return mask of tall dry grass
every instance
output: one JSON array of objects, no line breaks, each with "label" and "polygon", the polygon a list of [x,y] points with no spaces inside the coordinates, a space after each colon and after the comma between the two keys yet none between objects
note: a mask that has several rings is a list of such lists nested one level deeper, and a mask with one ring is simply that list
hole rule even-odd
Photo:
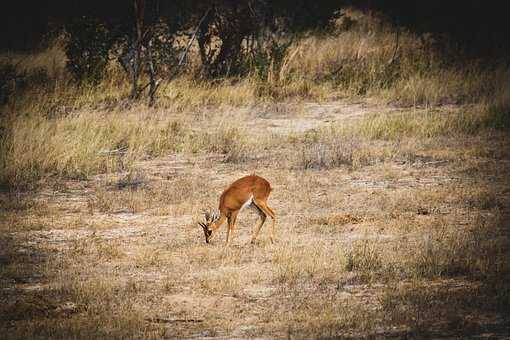
[{"label": "tall dry grass", "polygon": [[[407,106],[420,105],[430,106],[455,103],[480,103],[503,97],[508,102],[509,75],[510,69],[506,63],[498,63],[485,66],[480,61],[468,61],[457,51],[441,51],[436,48],[436,42],[430,34],[419,35],[391,25],[378,15],[368,15],[352,9],[347,9],[343,11],[335,33],[327,35],[311,35],[296,41],[285,57],[279,72],[280,85],[292,84],[298,81],[309,81],[311,85],[329,83],[339,94],[350,96],[366,95],[379,97],[385,100]],[[344,24],[346,20],[350,22],[347,29]]]},{"label": "tall dry grass", "polygon": [[38,114],[32,114],[10,117],[2,123],[3,133],[0,139],[0,183],[13,187],[30,187],[46,177],[67,178],[85,178],[96,174],[131,170],[136,161],[172,153],[212,153],[222,155],[225,162],[237,163],[248,160],[251,156],[251,149],[254,144],[245,132],[233,122],[225,122],[208,129],[195,129],[191,123],[162,112],[141,107],[131,110],[106,113],[102,111],[82,111],[64,116],[54,117]]},{"label": "tall dry grass", "polygon": [[33,182],[45,176],[55,174],[66,177],[83,178],[95,173],[113,171],[129,167],[132,162],[144,155],[158,155],[164,150],[178,150],[184,132],[178,122],[170,121],[161,123],[148,114],[130,114],[117,112],[112,114],[84,113],[54,118],[50,118],[36,114],[15,117],[7,125],[0,141],[1,148],[0,163],[2,182],[15,186]]},{"label": "tall dry grass", "polygon": [[[341,96],[370,96],[404,105],[429,106],[451,103],[464,104],[462,111],[441,114],[430,110],[413,110],[409,113],[375,115],[349,125],[336,127],[334,134],[321,129],[314,140],[305,140],[301,145],[301,165],[306,168],[367,164],[372,156],[367,154],[364,140],[390,140],[408,137],[429,138],[442,135],[461,134],[474,134],[487,129],[507,129],[510,124],[510,68],[502,63],[488,68],[479,63],[445,59],[434,47],[432,36],[419,36],[388,24],[383,18],[362,14],[353,10],[346,10],[334,33],[309,35],[296,40],[287,51],[278,69],[270,69],[273,75],[261,78],[253,74],[243,79],[200,80],[186,74],[161,87],[158,104],[160,109],[175,112],[204,112],[213,107],[225,106],[244,107],[267,101],[312,99],[321,100]],[[243,161],[251,149],[242,132],[226,127],[198,134],[167,117],[154,118],[143,105],[128,103],[128,83],[119,66],[112,63],[103,81],[97,85],[74,83],[65,70],[65,60],[61,41],[57,41],[46,50],[26,55],[5,53],[0,56],[0,62],[13,64],[22,76],[8,102],[0,108],[2,113],[0,148],[0,182],[15,186],[32,182],[52,174],[68,177],[85,177],[95,173],[126,168],[135,160],[168,152],[216,152],[225,154],[230,161]]]},{"label": "tall dry grass", "polygon": [[173,153],[211,153],[223,155],[223,161],[237,163],[253,159],[270,144],[276,142],[290,142],[294,147],[294,152],[284,156],[293,164],[303,168],[330,168],[341,167],[358,168],[403,155],[393,144],[383,145],[380,141],[396,142],[410,138],[428,139],[445,136],[475,135],[510,127],[507,106],[485,105],[477,106],[469,111],[436,112],[419,110],[414,112],[368,116],[348,123],[334,125],[283,138],[267,137],[265,140],[232,122],[211,124],[207,121],[200,123],[198,128],[194,123],[157,111],[140,108],[106,113],[102,111],[82,111],[58,117],[36,114],[9,116],[2,123],[3,134],[0,138],[0,182],[13,187],[29,186],[46,177],[71,178],[84,178],[99,173],[129,170],[137,160]]},{"label": "tall dry grass", "polygon": [[65,77],[66,70],[65,68],[67,59],[64,50],[63,39],[59,37],[56,39],[44,49],[38,50],[34,52],[19,52],[7,51],[0,54],[0,64],[7,64],[7,63],[16,65],[17,71],[23,74],[38,73],[44,73],[51,80],[61,79]]}]

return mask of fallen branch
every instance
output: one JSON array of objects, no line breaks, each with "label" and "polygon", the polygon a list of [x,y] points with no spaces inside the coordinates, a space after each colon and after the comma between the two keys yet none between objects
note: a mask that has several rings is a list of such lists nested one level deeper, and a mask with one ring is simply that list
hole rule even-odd
[{"label": "fallen branch", "polygon": [[125,149],[121,149],[105,150],[100,150],[98,154],[101,155],[118,155],[127,153],[127,149],[123,148]]},{"label": "fallen branch", "polygon": [[201,319],[175,319],[155,318],[146,318],[145,320],[149,322],[158,323],[180,323],[178,322],[187,323],[199,323],[205,321]]}]

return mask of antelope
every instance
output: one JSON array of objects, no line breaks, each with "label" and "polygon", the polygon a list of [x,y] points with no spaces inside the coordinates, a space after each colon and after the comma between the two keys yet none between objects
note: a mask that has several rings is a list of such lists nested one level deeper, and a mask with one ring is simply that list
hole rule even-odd
[{"label": "antelope", "polygon": [[239,212],[248,207],[256,211],[260,217],[260,222],[256,227],[251,239],[250,243],[254,243],[259,233],[262,226],[266,220],[267,216],[271,217],[272,223],[270,238],[272,244],[274,242],[275,220],[276,219],[274,211],[267,205],[267,200],[272,189],[269,182],[264,178],[254,175],[250,175],[241,178],[235,181],[226,189],[222,193],[219,200],[219,212],[204,212],[205,222],[198,222],[204,231],[206,243],[209,243],[213,236],[213,231],[215,231],[226,221],[228,221],[228,227],[226,237],[226,245],[228,246],[231,232],[233,231]]}]

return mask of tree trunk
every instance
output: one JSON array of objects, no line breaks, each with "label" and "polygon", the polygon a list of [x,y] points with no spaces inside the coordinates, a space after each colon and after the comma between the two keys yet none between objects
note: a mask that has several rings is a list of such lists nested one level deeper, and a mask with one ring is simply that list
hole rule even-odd
[{"label": "tree trunk", "polygon": [[138,79],[142,70],[143,65],[142,60],[142,43],[144,32],[144,22],[145,0],[134,0],[134,7],[135,21],[136,28],[135,37],[133,45],[134,51],[131,74],[131,82],[132,86],[130,98],[134,99],[138,98],[139,93],[138,86]]}]

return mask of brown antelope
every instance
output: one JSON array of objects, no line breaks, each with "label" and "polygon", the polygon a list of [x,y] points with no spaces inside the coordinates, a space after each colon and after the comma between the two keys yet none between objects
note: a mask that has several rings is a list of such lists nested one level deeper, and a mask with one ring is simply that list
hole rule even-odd
[{"label": "brown antelope", "polygon": [[213,234],[227,219],[228,225],[226,240],[228,246],[230,234],[234,228],[238,214],[244,208],[249,207],[255,210],[260,216],[261,220],[255,230],[251,239],[252,244],[255,240],[268,215],[272,220],[272,224],[270,238],[271,242],[274,243],[275,213],[267,204],[268,197],[272,189],[269,182],[263,178],[255,175],[250,175],[241,178],[232,183],[228,188],[224,190],[220,197],[219,204],[219,213],[204,212],[206,222],[198,222],[203,229],[205,236],[206,243],[209,243],[212,238]]}]

